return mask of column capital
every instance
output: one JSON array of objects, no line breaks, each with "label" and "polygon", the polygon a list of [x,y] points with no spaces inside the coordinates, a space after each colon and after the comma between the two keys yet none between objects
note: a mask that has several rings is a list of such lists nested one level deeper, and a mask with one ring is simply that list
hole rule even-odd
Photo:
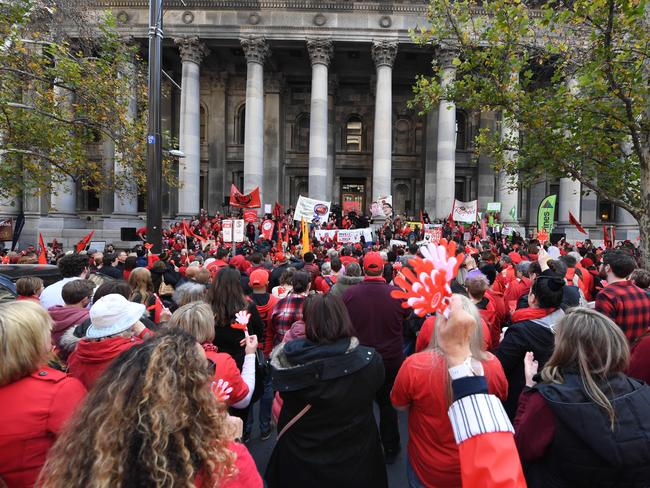
[{"label": "column capital", "polygon": [[454,59],[457,58],[458,54],[459,53],[457,49],[448,47],[440,47],[436,53],[438,62],[442,69],[455,69],[453,62]]},{"label": "column capital", "polygon": [[318,64],[322,64],[328,67],[333,53],[333,44],[331,40],[326,38],[309,38],[306,42],[312,66]]},{"label": "column capital", "polygon": [[392,68],[397,52],[397,42],[382,40],[380,41],[374,41],[372,45],[371,52],[376,67],[387,66]]},{"label": "column capital", "polygon": [[204,44],[200,42],[198,37],[185,37],[181,38],[176,38],[174,41],[179,50],[182,62],[192,62],[200,66],[203,57],[209,55],[209,49]]},{"label": "column capital", "polygon": [[240,39],[240,42],[245,54],[248,63],[252,62],[261,64],[263,65],[267,57],[270,53],[269,46],[264,37],[248,36]]}]

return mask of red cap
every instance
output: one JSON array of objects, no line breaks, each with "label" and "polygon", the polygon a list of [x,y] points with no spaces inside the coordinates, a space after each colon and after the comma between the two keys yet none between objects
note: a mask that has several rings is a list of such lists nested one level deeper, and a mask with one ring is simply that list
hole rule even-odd
[{"label": "red cap", "polygon": [[264,287],[268,286],[269,276],[268,272],[262,269],[255,269],[250,275],[249,282],[252,287]]},{"label": "red cap", "polygon": [[384,262],[381,256],[378,252],[369,252],[365,255],[363,259],[364,269],[367,270],[380,270],[384,267]]},{"label": "red cap", "polygon": [[508,254],[513,264],[518,264],[522,262],[522,258],[520,254],[516,252],[513,251]]}]

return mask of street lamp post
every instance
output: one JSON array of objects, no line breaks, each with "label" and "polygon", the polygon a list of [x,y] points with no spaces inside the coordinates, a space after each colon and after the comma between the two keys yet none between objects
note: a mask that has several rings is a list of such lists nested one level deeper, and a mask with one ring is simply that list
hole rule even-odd
[{"label": "street lamp post", "polygon": [[162,62],[161,58],[163,33],[162,28],[162,0],[150,0],[149,36],[148,70],[148,117],[147,150],[147,239],[153,246],[151,252],[157,254],[162,251],[162,151],[161,128],[161,74]]}]

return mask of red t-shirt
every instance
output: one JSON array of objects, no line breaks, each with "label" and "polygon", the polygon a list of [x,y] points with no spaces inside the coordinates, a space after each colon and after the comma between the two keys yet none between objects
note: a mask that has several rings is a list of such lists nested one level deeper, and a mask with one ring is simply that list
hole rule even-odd
[{"label": "red t-shirt", "polygon": [[228,382],[229,386],[233,388],[227,403],[231,405],[240,401],[248,394],[249,390],[248,386],[244,381],[238,368],[233,358],[228,353],[220,353],[210,350],[205,350],[206,356],[210,361],[215,363],[215,370],[214,381],[221,379]]},{"label": "red t-shirt", "polygon": [[[403,363],[397,375],[391,394],[391,402],[397,407],[409,407],[408,428],[409,435],[408,448],[409,459],[418,477],[425,486],[441,488],[461,486],[459,455],[447,411],[451,401],[451,388],[447,367],[441,355],[434,351],[429,350],[409,356]],[[507,396],[507,382],[501,363],[492,355],[487,352],[488,358],[483,364],[489,391],[504,400]]]},{"label": "red t-shirt", "polygon": [[[417,337],[415,347],[415,352],[422,352],[428,347],[431,341],[435,327],[436,316],[429,316],[424,322]],[[483,316],[481,314],[481,323],[483,335],[483,350],[487,350],[497,346],[492,343],[491,332],[487,323]]]}]

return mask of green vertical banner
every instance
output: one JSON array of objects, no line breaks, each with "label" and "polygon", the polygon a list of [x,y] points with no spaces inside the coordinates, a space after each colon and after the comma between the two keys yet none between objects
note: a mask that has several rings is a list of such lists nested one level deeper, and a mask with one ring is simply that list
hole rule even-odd
[{"label": "green vertical banner", "polygon": [[557,195],[549,195],[543,199],[538,208],[538,218],[537,227],[538,231],[543,230],[550,234],[552,230],[554,223],[556,204]]}]

